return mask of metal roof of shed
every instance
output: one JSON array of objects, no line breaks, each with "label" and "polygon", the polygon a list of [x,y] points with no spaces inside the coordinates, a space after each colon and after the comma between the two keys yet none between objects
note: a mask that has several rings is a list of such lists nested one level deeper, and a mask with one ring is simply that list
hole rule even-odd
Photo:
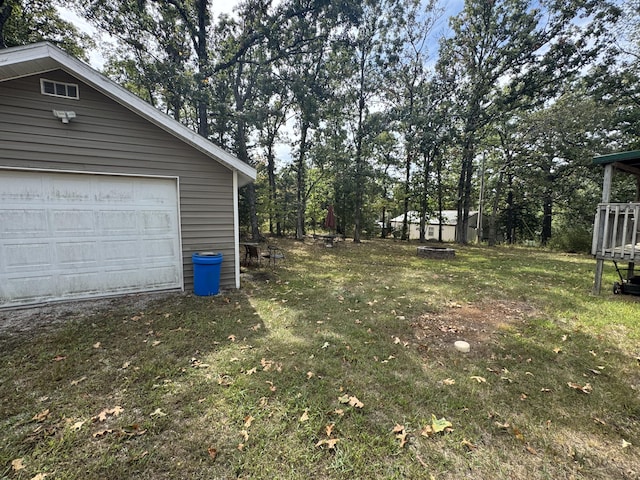
[{"label": "metal roof of shed", "polygon": [[594,157],[592,162],[595,164],[603,165],[613,164],[614,168],[639,176],[640,176],[640,150],[633,151],[622,152]]}]

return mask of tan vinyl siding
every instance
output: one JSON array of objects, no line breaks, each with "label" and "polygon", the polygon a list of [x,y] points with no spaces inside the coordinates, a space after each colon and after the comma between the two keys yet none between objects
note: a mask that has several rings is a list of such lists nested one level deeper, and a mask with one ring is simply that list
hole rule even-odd
[{"label": "tan vinyl siding", "polygon": [[[234,253],[233,177],[231,171],[205,155],[64,72],[59,70],[0,83],[0,166],[179,177],[182,239],[185,289],[190,290],[193,283],[192,252],[206,250],[222,251],[224,257],[221,276],[221,287],[235,288]],[[40,78],[79,84],[79,100],[48,96],[40,94]],[[68,125],[53,117],[53,109],[75,111],[76,117]]]}]

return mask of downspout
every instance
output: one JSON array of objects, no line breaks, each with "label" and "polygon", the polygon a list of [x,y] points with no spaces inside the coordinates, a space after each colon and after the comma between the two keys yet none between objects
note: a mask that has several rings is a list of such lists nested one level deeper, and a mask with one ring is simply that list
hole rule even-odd
[{"label": "downspout", "polygon": [[232,192],[233,200],[234,242],[234,261],[235,283],[236,289],[240,289],[240,264],[239,241],[239,215],[238,174],[237,170],[233,170],[233,181]]}]

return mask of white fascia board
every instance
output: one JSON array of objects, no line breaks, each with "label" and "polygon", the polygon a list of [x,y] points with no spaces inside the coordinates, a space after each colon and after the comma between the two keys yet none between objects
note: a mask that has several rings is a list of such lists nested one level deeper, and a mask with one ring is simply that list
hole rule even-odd
[{"label": "white fascia board", "polygon": [[[31,75],[56,68],[60,68],[83,81],[113,100],[183,141],[230,169],[238,172],[238,187],[243,186],[255,180],[257,175],[255,169],[157,109],[84,63],[50,43],[45,42],[26,46],[8,49],[0,53],[0,69],[9,66],[14,66],[13,71],[19,72],[16,66],[30,63],[31,69],[25,69],[25,73],[12,77]],[[51,58],[53,62],[46,60]]]}]

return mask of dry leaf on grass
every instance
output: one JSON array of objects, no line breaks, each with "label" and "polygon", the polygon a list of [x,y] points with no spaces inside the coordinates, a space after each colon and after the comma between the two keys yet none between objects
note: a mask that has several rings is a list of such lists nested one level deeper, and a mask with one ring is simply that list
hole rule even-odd
[{"label": "dry leaf on grass", "polygon": [[82,420],[84,421],[78,421],[73,424],[70,428],[72,431],[76,431],[80,430],[86,421]]},{"label": "dry leaf on grass", "polygon": [[348,394],[344,394],[338,398],[339,403],[348,404],[353,407],[360,409],[361,409],[365,406],[364,405],[357,397],[353,396],[349,396]]},{"label": "dry leaf on grass", "polygon": [[590,394],[591,393],[593,389],[589,382],[588,384],[587,382],[584,386],[582,386],[577,383],[572,382],[568,382],[568,386],[573,389],[581,392],[586,394]]},{"label": "dry leaf on grass", "polygon": [[207,450],[210,458],[215,461],[216,457],[217,457],[218,451],[216,448],[210,447]]},{"label": "dry leaf on grass", "polygon": [[31,480],[42,480],[50,474],[44,473],[38,473],[38,474],[31,478]]},{"label": "dry leaf on grass", "polygon": [[25,468],[23,464],[23,458],[18,458],[11,461],[12,470],[14,471],[18,471],[24,468]]},{"label": "dry leaf on grass", "polygon": [[53,361],[58,362],[65,360],[68,357],[66,356],[58,355],[53,358]]},{"label": "dry leaf on grass", "polygon": [[475,380],[479,383],[486,383],[486,378],[479,376],[470,376],[470,379]]},{"label": "dry leaf on grass", "polygon": [[332,423],[325,426],[325,432],[328,438],[329,437],[330,437],[332,433],[335,426],[336,425]]},{"label": "dry leaf on grass", "polygon": [[84,376],[80,378],[75,380],[71,381],[71,386],[75,386],[84,381],[88,379],[86,378],[88,377]]},{"label": "dry leaf on grass", "polygon": [[243,419],[244,421],[244,426],[245,428],[249,428],[255,419],[252,415],[248,415]]},{"label": "dry leaf on grass", "polygon": [[336,444],[340,441],[339,439],[335,438],[333,439],[323,439],[317,442],[315,446],[319,447],[326,444],[329,449],[335,449]]},{"label": "dry leaf on grass", "polygon": [[46,420],[50,413],[50,409],[46,409],[35,415],[32,419],[33,420],[37,422],[41,422],[45,420]]},{"label": "dry leaf on grass", "polygon": [[110,409],[104,409],[96,416],[91,419],[94,422],[98,421],[101,422],[105,421],[108,417],[109,416],[117,416],[124,411],[122,407],[120,406],[116,406]]},{"label": "dry leaf on grass", "polygon": [[450,378],[447,378],[442,381],[442,383],[445,385],[454,385],[456,383],[454,379]]},{"label": "dry leaf on grass", "polygon": [[470,451],[474,450],[478,447],[476,445],[464,438],[461,442],[461,446],[465,447]]},{"label": "dry leaf on grass", "polygon": [[395,434],[395,438],[400,441],[400,448],[403,448],[406,444],[408,440],[407,438],[408,436],[408,432],[406,431],[404,426],[399,424],[396,424],[391,432]]},{"label": "dry leaf on grass", "polygon": [[299,421],[301,423],[305,422],[309,420],[308,409],[305,409],[302,415],[300,416]]},{"label": "dry leaf on grass", "polygon": [[92,434],[93,437],[95,438],[99,438],[105,436],[105,435],[113,433],[115,431],[112,429],[103,429]]},{"label": "dry leaf on grass", "polygon": [[163,417],[168,415],[162,411],[160,407],[159,407],[150,414],[151,417]]}]

